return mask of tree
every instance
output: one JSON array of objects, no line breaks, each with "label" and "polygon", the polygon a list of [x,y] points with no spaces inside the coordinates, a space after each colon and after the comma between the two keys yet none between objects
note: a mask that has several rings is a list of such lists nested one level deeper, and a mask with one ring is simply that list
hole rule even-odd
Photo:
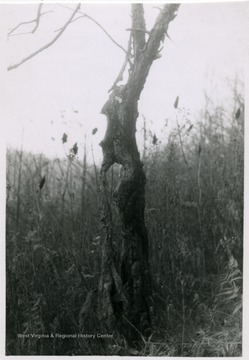
[{"label": "tree", "polygon": [[[144,219],[145,197],[145,174],[137,147],[135,135],[136,129],[136,121],[138,117],[138,102],[151,66],[154,60],[160,56],[159,49],[164,40],[170,22],[175,18],[179,5],[175,4],[165,5],[157,18],[154,26],[149,33],[146,29],[143,6],[142,4],[132,4],[132,27],[124,64],[118,77],[113,86],[108,100],[102,109],[102,113],[106,115],[108,123],[105,136],[101,144],[103,152],[103,160],[100,173],[101,183],[100,196],[100,206],[102,213],[102,221],[106,230],[106,237],[103,246],[103,260],[100,284],[100,313],[111,329],[118,323],[119,330],[129,336],[131,331],[135,336],[134,328],[143,333],[151,326],[150,301],[151,290],[148,251],[148,237]],[[119,264],[116,263],[115,254],[113,250],[113,232],[111,210],[106,194],[106,173],[115,162],[122,165],[121,179],[113,194],[113,198],[119,211],[123,233],[123,241],[120,245]],[[125,85],[117,85],[120,80],[121,82],[127,63],[129,67],[129,76]],[[145,40],[148,33],[148,41]]]},{"label": "tree", "polygon": [[[110,91],[109,98],[103,107],[101,112],[107,117],[107,127],[105,136],[101,143],[103,154],[103,159],[100,172],[99,205],[102,221],[106,235],[102,247],[102,267],[99,288],[98,315],[105,330],[113,331],[115,329],[129,339],[133,338],[140,333],[144,334],[151,328],[151,286],[149,265],[148,237],[144,218],[145,198],[145,185],[146,179],[136,142],[135,134],[138,115],[138,102],[152,64],[160,55],[161,47],[167,34],[169,23],[176,17],[179,4],[167,4],[162,7],[151,31],[146,31],[143,4],[131,4],[132,24],[127,50],[121,47],[125,54],[125,61],[115,82]],[[122,240],[118,247],[119,254],[115,253],[113,245],[113,234],[112,211],[107,195],[107,171],[116,163],[121,165],[121,174],[119,183],[113,194],[113,200],[119,212],[122,228]],[[53,44],[62,34],[70,23],[76,20],[75,15],[80,13],[79,17],[88,16],[80,11],[80,5],[76,6],[66,24],[59,31],[55,38],[47,44],[15,65],[9,67],[9,70],[16,68]],[[35,26],[32,32],[35,32],[39,24],[42,5],[39,5],[36,19],[34,20]],[[126,84],[118,85],[123,79],[124,72],[128,70],[128,79]],[[100,26],[94,19],[88,17]],[[116,43],[111,36],[106,34]]]}]

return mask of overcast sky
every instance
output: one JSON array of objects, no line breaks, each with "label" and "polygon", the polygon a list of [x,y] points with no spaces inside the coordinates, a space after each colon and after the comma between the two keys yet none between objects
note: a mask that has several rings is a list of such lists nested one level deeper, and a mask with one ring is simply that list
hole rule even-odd
[{"label": "overcast sky", "polygon": [[[56,35],[54,31],[62,26],[71,14],[70,10],[56,4],[44,5],[43,11],[54,11],[41,17],[39,29],[33,34],[7,37],[7,33],[18,24],[35,18],[37,9],[36,4],[2,5],[0,7],[1,47],[0,80],[4,96],[1,97],[1,121],[5,127],[8,144],[20,147],[23,132],[23,143],[24,149],[43,153],[50,156],[61,156],[65,153],[60,140],[64,131],[68,134],[69,146],[76,142],[82,145],[85,131],[88,135],[88,146],[92,142],[96,158],[101,159],[101,150],[98,144],[104,136],[106,121],[100,111],[108,96],[108,91],[115,80],[123,63],[124,53],[92,22],[86,19],[80,19],[71,24],[59,40],[51,47],[16,69],[6,72],[8,66],[16,63],[48,42]],[[162,57],[153,63],[139,105],[139,114],[145,116],[152,130],[159,137],[167,117],[173,125],[175,116],[173,105],[176,96],[180,95],[180,105],[189,108],[193,117],[203,105],[203,91],[208,91],[215,100],[229,98],[229,89],[227,79],[232,79],[237,75],[242,78],[245,67],[248,63],[249,37],[248,25],[249,13],[248,2],[232,3],[182,4],[177,17],[170,25],[169,34],[172,40],[165,40]],[[118,43],[126,47],[129,34],[126,29],[130,27],[130,4],[111,5],[113,4],[96,5],[84,4],[80,9],[102,24]],[[148,31],[150,29],[159,11],[152,5],[144,5]],[[34,24],[20,26],[15,33],[28,32],[33,28]],[[91,132],[96,126],[99,130],[94,137]],[[141,116],[137,126],[139,131],[142,122]]]}]

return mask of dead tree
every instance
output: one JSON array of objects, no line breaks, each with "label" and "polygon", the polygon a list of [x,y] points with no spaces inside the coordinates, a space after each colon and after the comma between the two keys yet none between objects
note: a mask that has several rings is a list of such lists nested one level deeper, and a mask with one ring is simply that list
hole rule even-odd
[{"label": "dead tree", "polygon": [[[107,127],[105,136],[101,144],[103,155],[103,160],[100,173],[100,201],[101,219],[106,232],[105,240],[102,246],[102,269],[99,287],[99,316],[102,324],[112,331],[117,328],[126,338],[133,338],[138,334],[146,334],[151,325],[151,306],[150,302],[151,290],[148,249],[148,237],[144,218],[145,198],[145,185],[146,179],[136,142],[135,134],[138,115],[138,102],[151,66],[154,60],[160,57],[160,49],[166,36],[169,23],[175,18],[179,5],[175,4],[165,5],[160,12],[151,31],[147,32],[144,16],[143,4],[132,4],[132,25],[125,61],[120,73],[111,90],[109,98],[103,107],[101,112],[107,117]],[[107,172],[114,163],[120,164],[122,168],[120,181],[113,194],[113,200],[119,211],[122,227],[122,240],[118,247],[120,252],[117,260],[113,245],[113,230],[111,205],[108,201],[107,192]],[[128,79],[125,85],[117,85],[123,78],[123,73],[128,66]]]}]

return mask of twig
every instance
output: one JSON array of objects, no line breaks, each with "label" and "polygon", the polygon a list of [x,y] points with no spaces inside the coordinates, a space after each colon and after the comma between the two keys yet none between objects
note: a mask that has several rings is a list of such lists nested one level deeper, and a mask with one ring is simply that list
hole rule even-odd
[{"label": "twig", "polygon": [[57,35],[48,43],[22,60],[18,63],[14,65],[8,67],[8,71],[12,70],[18,67],[27,61],[36,56],[36,55],[50,47],[53,43],[54,44],[63,33],[71,22],[76,14],[80,8],[81,4],[79,3],[76,7],[69,19],[65,24]]},{"label": "twig", "polygon": [[112,91],[116,86],[118,83],[119,82],[123,80],[123,74],[127,65],[128,61],[129,62],[131,55],[131,47],[132,37],[130,33],[130,37],[128,43],[126,54],[125,60],[118,75],[118,76],[115,81],[113,85],[108,91],[108,93]]},{"label": "twig", "polygon": [[[94,22],[97,26],[101,28],[101,29],[113,43],[117,46],[123,51],[126,53],[126,51],[123,46],[118,43],[107,31],[100,23],[90,16],[86,14],[81,11],[79,11],[77,12],[83,15],[82,17],[85,17]],[[63,7],[72,11],[74,10],[69,7],[61,4],[58,5],[62,7]]]},{"label": "twig", "polygon": [[31,34],[33,33],[29,31],[30,32],[23,32],[15,34],[9,35],[9,37],[19,36]]},{"label": "twig", "polygon": [[[28,21],[19,23],[19,24],[8,33],[8,36],[15,36],[23,34],[32,33],[34,33],[37,29],[39,25],[40,17],[48,13],[52,13],[54,11],[46,11],[42,13],[40,11],[39,15],[39,19],[36,17],[35,19]],[[13,34],[20,26],[30,24],[35,22],[36,24],[34,28],[31,32],[15,34]],[[38,10],[41,11],[41,10],[42,9]]]},{"label": "twig", "polygon": [[126,51],[118,42],[114,40],[112,36],[109,34],[101,24],[91,17],[85,14],[85,15],[88,19],[92,21],[98,26],[102,29],[102,30],[108,37],[112,42],[126,53]]},{"label": "twig", "polygon": [[[80,15],[82,16],[79,16],[71,21],[71,23],[72,23],[80,19],[81,18],[87,17],[84,15]],[[60,28],[56,30],[53,32],[57,32],[61,30],[63,28]]]},{"label": "twig", "polygon": [[41,11],[43,4],[44,3],[42,3],[38,5],[37,16],[35,20],[36,24],[33,30],[32,31],[33,34],[37,29],[39,25],[41,15]]}]

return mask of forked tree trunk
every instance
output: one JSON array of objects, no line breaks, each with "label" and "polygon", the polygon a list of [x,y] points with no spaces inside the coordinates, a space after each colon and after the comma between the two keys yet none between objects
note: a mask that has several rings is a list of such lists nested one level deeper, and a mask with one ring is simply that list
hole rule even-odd
[{"label": "forked tree trunk", "polygon": [[[138,117],[138,101],[153,61],[159,57],[159,49],[163,42],[170,22],[176,15],[179,5],[175,4],[166,5],[162,8],[153,28],[150,32],[146,31],[143,8],[143,4],[132,4],[132,28],[125,63],[118,78],[115,82],[108,100],[101,111],[107,118],[107,130],[101,145],[103,152],[103,160],[100,175],[100,201],[101,219],[106,231],[106,236],[102,248],[102,267],[99,288],[99,303],[98,310],[102,327],[112,332],[116,330],[128,339],[134,338],[141,333],[146,335],[146,331],[151,327],[150,304],[151,289],[148,252],[148,238],[144,219],[145,197],[145,185],[146,179],[136,142],[135,134],[136,130],[136,121]],[[122,165],[121,178],[119,183],[113,194],[113,201],[118,208],[122,226],[122,240],[118,247],[119,254],[115,253],[113,243],[113,234],[112,213],[107,194],[106,173],[114,163]],[[122,80],[123,71],[128,64],[129,74],[126,85],[117,86],[118,81]]]}]

